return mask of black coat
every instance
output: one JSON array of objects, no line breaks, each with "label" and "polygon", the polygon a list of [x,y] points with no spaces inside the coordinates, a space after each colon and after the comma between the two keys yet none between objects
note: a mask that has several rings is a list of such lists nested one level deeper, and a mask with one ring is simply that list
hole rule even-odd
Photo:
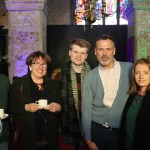
[{"label": "black coat", "polygon": [[[25,104],[30,103],[32,103],[32,96],[30,86],[30,79],[29,75],[26,75],[22,77],[15,80],[11,87],[11,91],[10,96],[11,99],[9,108],[11,113],[19,116],[19,120],[20,128],[19,132],[20,138],[20,150],[36,150],[36,138],[35,119],[35,114],[30,112],[25,111]],[[49,112],[48,114],[47,121],[48,142],[48,150],[57,150],[58,148],[57,138],[58,126],[58,119],[59,113],[53,113]],[[52,102],[56,102],[60,104],[60,99],[61,101],[60,94],[60,87],[57,81],[50,80],[49,78],[45,77],[44,80],[45,86],[44,84],[45,90],[47,90],[49,94],[47,98],[48,100],[48,104]],[[20,92],[20,88],[22,85],[22,92]]]},{"label": "black coat", "polygon": [[[144,96],[143,103],[142,102],[141,106],[137,115],[137,118],[135,126],[135,130],[134,137],[133,146],[132,150],[149,150],[150,148],[150,92],[147,92],[145,98]],[[129,109],[136,95],[130,95],[127,102],[123,113],[121,126],[120,135],[119,150],[124,150],[125,140],[126,121],[126,116]]]}]

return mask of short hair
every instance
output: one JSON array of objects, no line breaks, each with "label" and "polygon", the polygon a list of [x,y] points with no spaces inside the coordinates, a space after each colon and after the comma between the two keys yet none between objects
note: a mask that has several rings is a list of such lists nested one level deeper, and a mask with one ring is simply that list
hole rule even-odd
[{"label": "short hair", "polygon": [[[150,61],[148,59],[142,58],[138,60],[133,64],[131,75],[130,87],[129,94],[133,94],[137,92],[139,90],[139,86],[136,84],[135,77],[134,78],[135,74],[134,76],[135,72],[135,67],[139,64],[147,65],[150,71]],[[150,85],[149,83],[147,90],[148,91],[150,91]]]},{"label": "short hair", "polygon": [[86,40],[77,38],[78,39],[74,39],[70,41],[69,51],[70,50],[72,50],[73,46],[73,45],[77,45],[81,47],[82,48],[87,48],[87,53],[89,51],[90,47],[90,43],[87,41]]},{"label": "short hair", "polygon": [[[106,34],[102,34],[101,36],[97,38],[96,42],[97,44],[97,41],[102,40],[108,40],[108,39],[112,41],[115,47],[115,39],[111,36]],[[96,45],[95,44],[95,46],[96,46]]]},{"label": "short hair", "polygon": [[47,64],[50,63],[51,59],[49,55],[44,53],[40,51],[36,51],[32,53],[27,57],[26,62],[26,64],[29,66],[31,66],[33,62],[35,62],[37,59],[42,58]]}]

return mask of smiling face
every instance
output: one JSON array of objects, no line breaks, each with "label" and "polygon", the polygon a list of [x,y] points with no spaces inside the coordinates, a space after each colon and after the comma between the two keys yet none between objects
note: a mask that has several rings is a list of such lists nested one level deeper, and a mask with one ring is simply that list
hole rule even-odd
[{"label": "smiling face", "polygon": [[113,41],[109,40],[111,39],[108,39],[104,40],[100,40],[96,42],[95,55],[96,55],[99,62],[103,67],[107,67],[108,68],[113,66],[114,60],[113,62],[114,58],[115,52],[116,51]]},{"label": "smiling face", "polygon": [[43,60],[40,56],[38,59],[34,60],[33,61],[30,67],[31,73],[31,75],[34,80],[38,80],[42,78],[44,78],[42,77],[46,74],[47,68],[47,62],[46,64],[45,60]]},{"label": "smiling face", "polygon": [[150,69],[148,65],[144,64],[137,64],[135,67],[134,73],[134,77],[137,84],[140,88],[141,89],[145,91],[149,85],[150,83]]},{"label": "smiling face", "polygon": [[83,64],[87,58],[88,54],[87,53],[87,48],[83,47],[83,48],[77,45],[73,45],[71,50],[69,50],[69,54],[71,62],[75,65],[78,66],[84,65]]}]

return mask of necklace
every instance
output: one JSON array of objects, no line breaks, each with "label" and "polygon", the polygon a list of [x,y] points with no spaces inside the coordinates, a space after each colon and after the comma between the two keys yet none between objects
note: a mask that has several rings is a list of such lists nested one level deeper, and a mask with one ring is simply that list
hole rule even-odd
[{"label": "necklace", "polygon": [[35,83],[34,81],[35,85],[37,85],[38,89],[41,91],[45,90],[44,89],[43,83]]}]

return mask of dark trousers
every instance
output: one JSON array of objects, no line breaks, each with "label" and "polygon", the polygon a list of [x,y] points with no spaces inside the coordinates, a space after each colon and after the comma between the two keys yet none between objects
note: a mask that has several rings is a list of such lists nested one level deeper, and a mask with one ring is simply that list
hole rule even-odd
[{"label": "dark trousers", "polygon": [[84,143],[83,145],[78,145],[66,143],[65,142],[63,139],[59,138],[59,150],[89,150],[88,146]]},{"label": "dark trousers", "polygon": [[93,122],[92,121],[91,130],[92,141],[96,143],[96,144],[99,149],[100,150],[117,150],[119,137],[119,129],[108,129],[101,125],[97,123]]}]

